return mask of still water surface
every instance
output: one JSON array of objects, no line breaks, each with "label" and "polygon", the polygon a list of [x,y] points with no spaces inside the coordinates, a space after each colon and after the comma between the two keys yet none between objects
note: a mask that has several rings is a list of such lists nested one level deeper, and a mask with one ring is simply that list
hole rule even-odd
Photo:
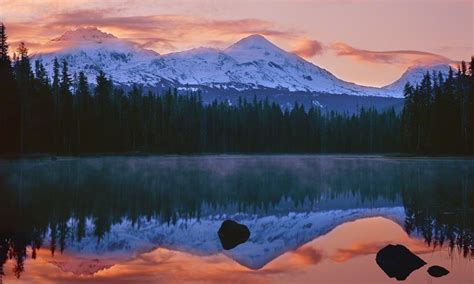
[{"label": "still water surface", "polygon": [[[423,159],[358,156],[289,156],[118,157],[70,158],[11,161],[0,161],[0,278],[3,283],[59,283],[92,282],[113,283],[124,281],[135,283],[229,282],[248,283],[396,283],[375,264],[375,253],[388,244],[403,244],[429,264],[408,276],[406,283],[474,283],[474,189],[474,159]],[[231,250],[223,250],[216,232],[224,219],[232,219],[248,226],[251,232],[250,240]],[[425,272],[430,265],[441,265],[452,272],[443,278],[434,279]]]}]

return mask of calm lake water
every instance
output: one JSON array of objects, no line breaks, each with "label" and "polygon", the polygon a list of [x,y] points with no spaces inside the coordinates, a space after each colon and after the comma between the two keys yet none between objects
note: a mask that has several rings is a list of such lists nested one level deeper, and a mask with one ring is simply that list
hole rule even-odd
[{"label": "calm lake water", "polygon": [[[111,157],[43,159],[38,160],[0,161],[0,283],[61,283],[90,282],[113,283],[128,281],[132,283],[234,282],[243,283],[396,283],[375,264],[375,253],[388,244],[403,244],[428,264],[413,272],[405,283],[474,283],[474,160],[456,159],[423,159],[358,156],[288,156]],[[223,250],[217,232],[225,219],[232,219],[249,227],[251,235],[248,241],[231,250]],[[451,271],[443,278],[433,278],[425,271],[432,265],[440,265]]]}]

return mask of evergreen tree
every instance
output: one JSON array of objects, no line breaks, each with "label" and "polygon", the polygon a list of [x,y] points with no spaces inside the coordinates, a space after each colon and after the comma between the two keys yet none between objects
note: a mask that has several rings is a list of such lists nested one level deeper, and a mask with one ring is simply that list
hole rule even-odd
[{"label": "evergreen tree", "polygon": [[59,62],[56,57],[53,61],[53,71],[52,84],[51,88],[53,100],[54,110],[54,121],[53,130],[54,136],[53,138],[55,151],[59,151],[61,144],[61,110],[60,87],[60,73],[59,69],[60,67]]},{"label": "evergreen tree", "polygon": [[8,50],[9,46],[7,42],[7,38],[6,29],[3,23],[0,23],[0,90],[0,135],[3,139],[0,139],[0,153],[15,153],[19,151],[20,139],[20,102],[17,93],[16,83]]},{"label": "evergreen tree", "polygon": [[62,63],[61,74],[61,78],[59,84],[59,97],[60,95],[59,104],[59,116],[61,117],[59,130],[60,136],[60,152],[71,153],[73,149],[74,139],[74,134],[73,127],[75,126],[74,121],[74,117],[73,102],[71,90],[72,81],[69,74],[67,61],[63,59]]},{"label": "evergreen tree", "polygon": [[8,37],[6,33],[6,29],[4,24],[2,23],[0,23],[0,58],[1,62],[5,62],[10,61],[10,58],[8,52],[8,48],[9,46],[7,42]]},{"label": "evergreen tree", "polygon": [[88,81],[86,76],[85,76],[84,72],[80,72],[78,76],[78,80],[77,87],[75,95],[76,102],[75,106],[77,115],[76,121],[77,121],[76,129],[77,127],[77,134],[76,134],[79,151],[87,151],[90,147],[89,142],[86,138],[92,133],[87,133],[87,127],[92,117],[91,101]]},{"label": "evergreen tree", "polygon": [[472,56],[469,65],[468,80],[467,78],[468,84],[467,82],[468,87],[467,96],[468,96],[467,100],[468,116],[468,126],[469,124],[468,133],[469,134],[468,141],[468,152],[470,153],[474,153],[474,56]]},{"label": "evergreen tree", "polygon": [[25,145],[27,140],[25,136],[29,134],[29,129],[27,129],[29,125],[28,122],[32,119],[31,114],[31,107],[33,74],[31,68],[30,60],[29,59],[28,50],[25,45],[24,42],[20,42],[19,46],[17,50],[18,56],[14,64],[15,78],[18,86],[17,90],[20,102],[20,153],[25,153]]},{"label": "evergreen tree", "polygon": [[[52,152],[54,143],[53,139],[54,135],[53,129],[54,121],[54,102],[51,93],[51,89],[48,75],[44,66],[40,60],[35,60],[35,76],[33,80],[33,96],[31,99],[32,103],[31,114],[32,119],[30,122],[31,134],[28,139],[31,141],[29,144],[28,152]],[[34,119],[40,117],[42,119]]]},{"label": "evergreen tree", "polygon": [[109,116],[113,113],[112,110],[112,102],[111,100],[113,89],[111,81],[108,80],[104,72],[100,71],[96,79],[95,95],[96,107],[96,116],[97,122],[96,124],[97,146],[100,152],[106,152],[111,151],[107,148],[114,144],[114,140],[110,131],[110,127],[111,123],[114,123],[112,118]]}]

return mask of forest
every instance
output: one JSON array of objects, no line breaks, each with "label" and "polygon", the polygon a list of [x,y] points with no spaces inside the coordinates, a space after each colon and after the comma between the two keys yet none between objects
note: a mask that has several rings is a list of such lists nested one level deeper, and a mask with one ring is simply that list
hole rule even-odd
[{"label": "forest", "polygon": [[4,24],[0,28],[0,76],[1,80],[0,107],[0,155],[19,155],[41,153],[72,155],[103,153],[239,153],[404,153],[428,155],[466,155],[474,153],[474,81],[473,72],[474,58],[468,67],[463,61],[456,72],[452,70],[446,79],[440,74],[427,74],[419,85],[405,87],[404,110],[399,114],[393,109],[382,111],[361,108],[357,114],[326,112],[318,107],[305,108],[296,102],[292,108],[283,108],[267,100],[256,101],[239,100],[238,104],[230,105],[226,102],[203,103],[199,92],[180,92],[173,88],[163,93],[144,92],[141,86],[135,85],[128,91],[113,84],[112,79],[102,72],[97,75],[95,82],[89,82],[84,73],[70,74],[67,61],[54,61],[53,74],[48,74],[41,61],[30,61],[27,47],[22,42],[11,59]]}]

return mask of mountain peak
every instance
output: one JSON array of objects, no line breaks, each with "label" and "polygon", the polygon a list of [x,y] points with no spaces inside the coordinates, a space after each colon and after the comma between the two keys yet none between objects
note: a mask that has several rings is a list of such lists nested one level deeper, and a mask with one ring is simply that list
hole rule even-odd
[{"label": "mountain peak", "polygon": [[228,46],[227,50],[245,50],[266,49],[273,49],[281,50],[278,47],[263,36],[259,34],[254,34],[240,40],[229,47]]},{"label": "mountain peak", "polygon": [[241,41],[245,41],[260,42],[269,42],[263,35],[259,34],[253,34],[251,35],[246,37],[242,39],[241,40]]},{"label": "mountain peak", "polygon": [[59,37],[52,40],[57,42],[62,41],[90,41],[100,43],[106,40],[117,39],[114,35],[107,33],[103,32],[95,27],[86,27],[84,28],[79,28],[75,30],[71,30],[66,32]]}]

